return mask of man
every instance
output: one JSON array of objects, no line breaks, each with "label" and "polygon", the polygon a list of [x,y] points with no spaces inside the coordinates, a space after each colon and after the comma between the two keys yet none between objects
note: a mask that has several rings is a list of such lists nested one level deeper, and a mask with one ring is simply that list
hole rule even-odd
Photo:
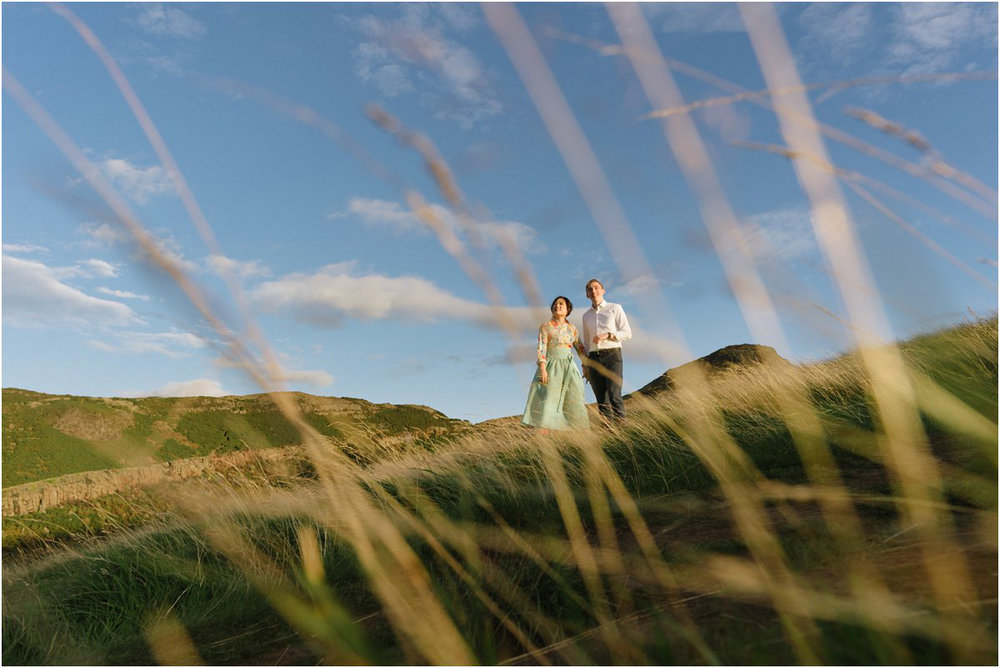
[{"label": "man", "polygon": [[626,415],[621,393],[622,373],[622,343],[630,339],[632,334],[627,318],[621,305],[604,301],[605,288],[599,280],[592,279],[586,283],[586,295],[591,301],[592,307],[583,314],[583,341],[586,347],[589,361],[587,376],[596,397],[601,414],[607,422],[622,421]]}]

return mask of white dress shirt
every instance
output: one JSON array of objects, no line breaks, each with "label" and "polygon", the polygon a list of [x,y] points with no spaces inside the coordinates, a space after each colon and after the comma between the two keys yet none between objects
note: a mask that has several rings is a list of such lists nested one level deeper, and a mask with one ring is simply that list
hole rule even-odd
[{"label": "white dress shirt", "polygon": [[[582,319],[583,329],[583,342],[588,353],[598,350],[621,348],[621,343],[632,337],[631,329],[624,311],[620,304],[603,301],[596,307],[592,307],[585,312]],[[594,335],[611,334],[613,338],[601,341],[598,345],[593,343]]]}]

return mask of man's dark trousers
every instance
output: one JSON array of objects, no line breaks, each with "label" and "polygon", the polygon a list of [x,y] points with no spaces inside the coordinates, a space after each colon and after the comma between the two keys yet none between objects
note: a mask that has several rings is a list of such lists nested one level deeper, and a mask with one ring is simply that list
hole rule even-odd
[{"label": "man's dark trousers", "polygon": [[599,409],[604,419],[609,422],[623,420],[626,415],[621,393],[622,363],[622,352],[620,348],[591,351],[588,355],[589,359],[604,368],[589,368],[589,379],[597,400]]}]

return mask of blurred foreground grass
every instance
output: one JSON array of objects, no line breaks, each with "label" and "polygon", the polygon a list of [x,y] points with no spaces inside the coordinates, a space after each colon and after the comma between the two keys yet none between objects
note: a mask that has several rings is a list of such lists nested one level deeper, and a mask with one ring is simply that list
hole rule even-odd
[{"label": "blurred foreground grass", "polygon": [[[636,398],[628,426],[621,431],[544,435],[515,426],[475,430],[430,449],[382,450],[377,458],[352,459],[318,453],[291,470],[243,472],[4,520],[3,662],[7,664],[140,664],[197,660],[217,664],[345,663],[914,664],[991,664],[997,662],[997,320],[992,317],[901,344],[937,477],[922,481],[935,505],[934,526],[913,525],[906,483],[887,451],[862,364],[854,354],[804,367],[742,369],[702,382],[696,378],[652,399]],[[790,395],[809,408],[821,433],[802,428],[786,404]],[[953,590],[936,586],[933,574],[945,566],[958,575]]]}]

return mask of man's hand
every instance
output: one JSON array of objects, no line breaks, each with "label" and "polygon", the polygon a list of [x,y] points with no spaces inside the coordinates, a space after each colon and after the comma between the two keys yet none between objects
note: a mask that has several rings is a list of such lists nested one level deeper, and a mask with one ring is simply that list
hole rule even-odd
[{"label": "man's hand", "polygon": [[606,334],[596,335],[593,338],[593,343],[596,345],[603,341],[607,340],[611,340],[612,337],[610,333],[604,333]]}]

